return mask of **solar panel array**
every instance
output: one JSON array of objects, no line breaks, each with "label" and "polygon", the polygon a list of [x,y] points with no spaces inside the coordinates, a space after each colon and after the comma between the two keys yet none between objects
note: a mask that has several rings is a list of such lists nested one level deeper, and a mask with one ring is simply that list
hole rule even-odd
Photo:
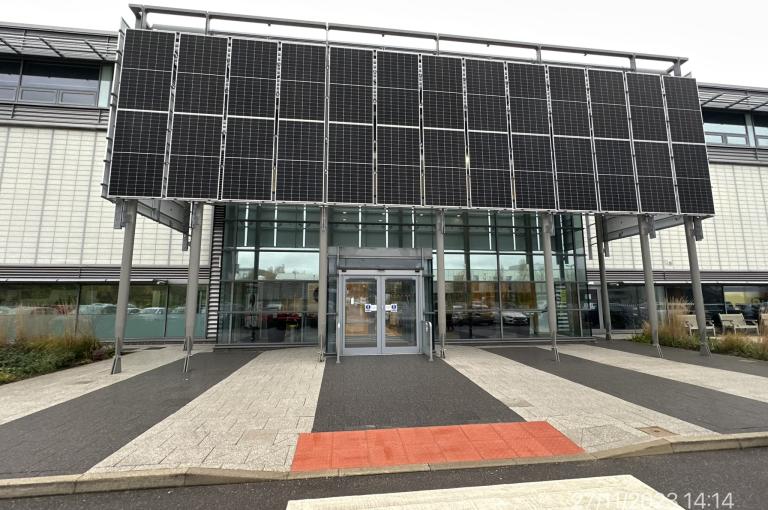
[{"label": "solar panel array", "polygon": [[109,194],[115,196],[258,202],[283,202],[601,212],[713,214],[714,210],[697,88],[693,79],[649,74],[368,49],[130,29],[125,38],[110,165]]}]

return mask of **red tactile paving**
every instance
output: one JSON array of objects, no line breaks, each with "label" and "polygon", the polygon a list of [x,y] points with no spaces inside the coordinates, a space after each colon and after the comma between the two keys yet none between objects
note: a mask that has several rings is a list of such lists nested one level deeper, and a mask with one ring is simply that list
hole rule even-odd
[{"label": "red tactile paving", "polygon": [[344,468],[373,467],[430,463],[570,455],[584,452],[581,448],[545,421],[502,423],[351,431],[306,433],[300,435],[292,465],[292,471],[313,471]]}]

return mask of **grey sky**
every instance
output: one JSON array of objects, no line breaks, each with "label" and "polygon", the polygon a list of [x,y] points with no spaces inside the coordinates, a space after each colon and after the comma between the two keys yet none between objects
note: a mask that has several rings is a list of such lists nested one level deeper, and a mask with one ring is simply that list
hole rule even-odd
[{"label": "grey sky", "polygon": [[[284,0],[268,2],[255,2],[232,0],[154,0],[148,3],[215,11],[387,27],[557,44],[686,56],[691,60],[684,69],[703,82],[715,82],[768,88],[768,66],[765,59],[768,37],[755,20],[768,20],[768,1],[746,0],[728,7],[728,3],[703,1],[647,0],[624,2],[617,0],[580,1],[548,0],[518,2],[496,0],[448,1],[389,0],[380,2],[345,0]],[[133,18],[126,2],[113,0],[18,0],[5,2],[2,18],[10,22],[116,30],[121,16],[132,23]]]}]

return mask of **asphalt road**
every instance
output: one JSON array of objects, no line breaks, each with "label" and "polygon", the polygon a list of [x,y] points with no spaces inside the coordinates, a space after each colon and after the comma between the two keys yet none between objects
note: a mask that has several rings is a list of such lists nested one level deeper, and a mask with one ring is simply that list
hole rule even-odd
[{"label": "asphalt road", "polygon": [[768,488],[766,470],[768,463],[768,448],[756,449],[720,451],[559,464],[540,464],[492,468],[323,479],[255,483],[251,484],[132,491],[0,501],[0,508],[17,510],[28,509],[161,509],[165,510],[226,509],[284,509],[289,500],[347,495],[421,490],[624,474],[631,474],[664,494],[673,495],[684,509],[714,509],[763,510],[768,507]]}]

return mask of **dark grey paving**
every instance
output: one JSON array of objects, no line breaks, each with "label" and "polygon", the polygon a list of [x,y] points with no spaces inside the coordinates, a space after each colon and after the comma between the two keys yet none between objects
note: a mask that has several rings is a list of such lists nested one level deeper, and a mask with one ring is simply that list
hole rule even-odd
[{"label": "dark grey paving", "polygon": [[[154,425],[167,417],[259,354],[254,351],[198,353],[192,359],[192,371],[182,374],[183,360],[179,360],[0,426],[0,478],[81,473],[90,468]],[[123,359],[124,366],[130,363],[130,355]]]},{"label": "dark grey paving", "polygon": [[768,430],[768,404],[762,402],[701,387],[561,354],[561,363],[555,363],[549,350],[533,347],[486,349],[491,352],[636,404],[721,433],[730,433]]},{"label": "dark grey paving", "polygon": [[520,416],[440,359],[430,362],[423,356],[411,355],[392,356],[363,356],[343,358],[342,363],[337,365],[332,357],[327,360],[315,418],[313,431],[331,431],[402,427],[449,425],[475,423],[524,421]]},{"label": "dark grey paving", "polygon": [[[702,356],[696,351],[667,347],[661,347],[664,358],[673,361],[726,370],[759,376],[768,377],[768,361],[754,360],[730,355],[714,354],[710,357]],[[609,342],[601,340],[593,344],[600,347],[653,357],[657,357],[656,349],[651,345],[623,340],[616,340]]]},{"label": "dark grey paving", "polygon": [[[668,497],[675,499],[682,508],[693,510],[709,509],[764,510],[768,499],[768,486],[765,482],[765,467],[768,463],[768,448],[757,449],[705,452],[559,464],[540,464],[506,467],[335,478],[327,478],[234,485],[210,486],[113,492],[0,501],[0,508],[11,510],[120,510],[132,508],[174,510],[243,509],[284,510],[289,500],[465,487],[630,474]],[[589,508],[603,508],[598,500]],[[639,508],[628,500],[626,508]]]}]

